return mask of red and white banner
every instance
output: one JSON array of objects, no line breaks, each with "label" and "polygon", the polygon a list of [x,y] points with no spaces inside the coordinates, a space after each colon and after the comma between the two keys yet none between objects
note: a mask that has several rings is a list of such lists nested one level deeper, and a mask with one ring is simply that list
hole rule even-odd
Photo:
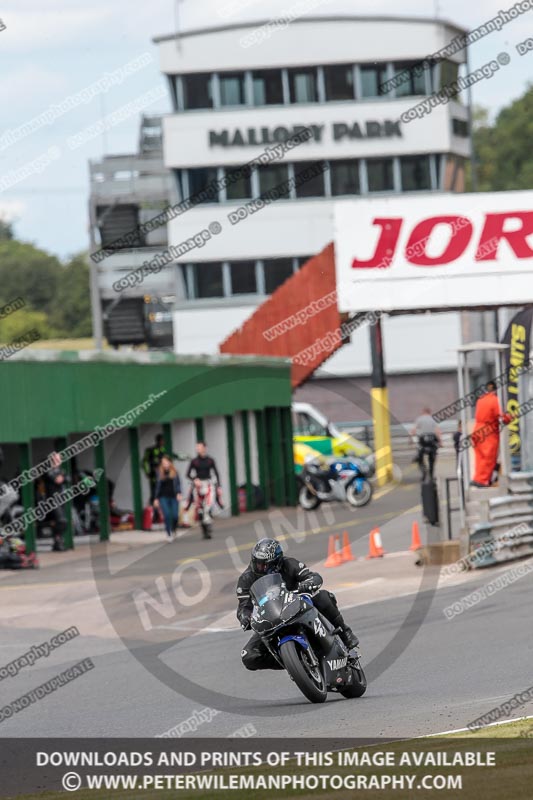
[{"label": "red and white banner", "polygon": [[369,200],[338,201],[335,206],[335,250],[338,305],[341,312],[380,310],[384,311],[432,308],[464,308],[488,305],[509,305],[533,302],[533,191],[381,197]]}]

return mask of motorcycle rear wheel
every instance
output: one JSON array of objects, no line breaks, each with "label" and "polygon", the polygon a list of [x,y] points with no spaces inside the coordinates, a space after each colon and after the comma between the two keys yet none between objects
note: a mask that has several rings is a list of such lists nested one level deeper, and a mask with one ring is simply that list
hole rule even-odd
[{"label": "motorcycle rear wheel", "polygon": [[362,507],[368,504],[372,497],[373,492],[371,484],[366,480],[364,480],[362,486],[361,491],[357,492],[356,484],[353,480],[346,488],[346,496],[349,503],[354,507]]},{"label": "motorcycle rear wheel", "polygon": [[361,697],[366,692],[367,686],[367,678],[358,658],[356,665],[352,665],[352,683],[344,688],[339,690],[339,693],[344,697],[348,699]]},{"label": "motorcycle rear wheel", "polygon": [[311,666],[306,659],[307,651],[298,645],[293,640],[289,640],[281,645],[280,652],[281,658],[285,668],[296,684],[304,696],[313,703],[322,703],[326,701],[327,697],[327,688],[324,677],[319,667],[312,669],[317,673],[316,677],[311,674]]},{"label": "motorcycle rear wheel", "polygon": [[305,485],[303,485],[300,490],[299,495],[299,502],[301,507],[305,510],[314,510],[320,505],[321,501],[315,494],[311,493]]}]

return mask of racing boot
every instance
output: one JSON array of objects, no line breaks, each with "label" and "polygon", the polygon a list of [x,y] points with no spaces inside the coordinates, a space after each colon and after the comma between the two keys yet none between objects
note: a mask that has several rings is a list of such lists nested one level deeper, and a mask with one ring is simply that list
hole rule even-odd
[{"label": "racing boot", "polygon": [[350,627],[346,623],[341,613],[339,611],[335,617],[329,619],[338,631],[338,634],[349,651],[359,645],[359,640]]},{"label": "racing boot", "polygon": [[359,640],[350,627],[345,624],[342,626],[342,630],[339,635],[343,642],[349,650],[356,648],[359,644]]}]

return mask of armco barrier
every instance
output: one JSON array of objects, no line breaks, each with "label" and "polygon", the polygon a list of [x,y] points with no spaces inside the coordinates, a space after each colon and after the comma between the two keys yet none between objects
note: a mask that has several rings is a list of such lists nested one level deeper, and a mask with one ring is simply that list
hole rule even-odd
[{"label": "armco barrier", "polygon": [[476,523],[470,532],[469,543],[469,550],[471,554],[477,551],[481,553],[481,557],[472,559],[472,567],[485,567],[533,555],[533,472],[514,472],[509,474],[509,494],[488,500],[489,516],[488,521]]}]

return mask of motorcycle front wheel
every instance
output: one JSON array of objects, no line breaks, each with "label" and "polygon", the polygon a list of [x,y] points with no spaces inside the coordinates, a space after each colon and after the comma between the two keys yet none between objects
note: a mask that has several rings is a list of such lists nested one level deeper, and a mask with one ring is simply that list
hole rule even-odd
[{"label": "motorcycle front wheel", "polygon": [[304,696],[313,703],[322,703],[326,701],[327,697],[327,687],[320,666],[314,666],[309,658],[307,650],[298,645],[293,640],[289,640],[281,645],[280,653],[283,664],[285,668],[296,684]]},{"label": "motorcycle front wheel", "polygon": [[319,506],[321,502],[319,498],[308,490],[307,486],[303,485],[302,486],[299,493],[299,502],[301,507],[305,510],[313,510]]},{"label": "motorcycle front wheel", "polygon": [[358,658],[355,663],[352,667],[352,682],[344,688],[339,690],[339,693],[344,697],[348,699],[361,697],[366,692],[367,686],[367,680],[363,669]]},{"label": "motorcycle front wheel", "polygon": [[355,481],[352,481],[346,488],[346,496],[349,503],[354,507],[362,507],[369,503],[372,497],[373,492],[371,484],[367,480],[363,480],[362,487],[360,492],[357,491],[357,486]]}]

